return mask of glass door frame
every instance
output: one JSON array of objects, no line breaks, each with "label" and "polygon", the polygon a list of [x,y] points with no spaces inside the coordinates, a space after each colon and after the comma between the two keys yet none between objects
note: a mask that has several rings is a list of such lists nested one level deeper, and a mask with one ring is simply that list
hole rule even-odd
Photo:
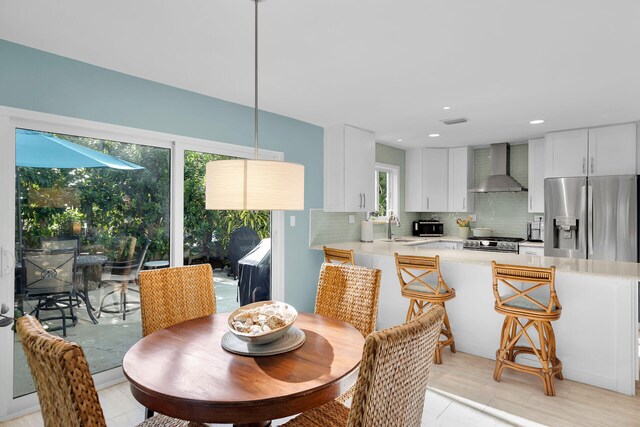
[{"label": "glass door frame", "polygon": [[[170,261],[172,266],[183,266],[183,256],[184,151],[189,150],[247,158],[253,158],[254,152],[252,148],[110,124],[8,107],[0,106],[0,207],[0,250],[0,302],[13,307],[14,301],[15,237],[15,128],[32,129],[118,141],[169,149],[171,153],[171,194]],[[31,412],[37,408],[39,404],[35,393],[13,399],[13,333],[10,327],[0,328],[0,400],[0,421]],[[272,298],[284,300],[284,211],[272,211],[271,220],[272,254]],[[93,375],[97,389],[103,388],[121,382],[124,377],[120,366],[110,370]],[[260,159],[284,160],[283,153],[260,149]]]}]

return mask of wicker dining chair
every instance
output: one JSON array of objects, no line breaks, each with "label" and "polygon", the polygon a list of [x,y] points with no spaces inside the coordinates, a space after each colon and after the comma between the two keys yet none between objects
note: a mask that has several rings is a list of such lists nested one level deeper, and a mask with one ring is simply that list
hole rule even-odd
[{"label": "wicker dining chair", "polygon": [[323,263],[320,272],[314,313],[343,321],[350,324],[360,331],[365,337],[375,330],[376,323],[381,275],[381,270],[344,264],[343,265]]},{"label": "wicker dining chair", "polygon": [[323,246],[324,256],[326,264],[327,263],[348,264],[355,265],[354,254],[354,250],[349,250],[333,248]]},{"label": "wicker dining chair", "polygon": [[[350,324],[360,331],[363,336],[367,336],[375,330],[377,315],[378,301],[381,277],[381,271],[353,265],[324,263],[321,268],[319,279],[315,308],[315,313],[343,321]],[[353,396],[354,386],[339,397],[339,401],[345,403]]]},{"label": "wicker dining chair", "polygon": [[340,402],[334,400],[324,405],[301,414],[284,425],[292,427],[345,426],[420,426],[422,422],[422,415],[428,379],[433,360],[433,356],[437,343],[444,316],[444,308],[435,304],[424,314],[404,324],[373,333],[366,338],[362,360],[354,395],[350,410]]},{"label": "wicker dining chair", "polygon": [[139,273],[139,282],[141,306],[142,335],[146,336],[158,330],[189,320],[213,314],[216,312],[216,305],[213,274],[210,264],[199,264],[190,266],[176,267],[144,271]]},{"label": "wicker dining chair", "polygon": [[[46,427],[106,427],[105,418],[83,350],[78,344],[67,341],[60,337],[47,333],[39,322],[33,316],[25,315],[16,320],[17,330],[36,388],[41,407],[42,418]],[[144,421],[137,426],[146,427],[163,426],[168,427],[189,426],[199,425],[189,422],[167,417],[163,415],[158,415]]]}]

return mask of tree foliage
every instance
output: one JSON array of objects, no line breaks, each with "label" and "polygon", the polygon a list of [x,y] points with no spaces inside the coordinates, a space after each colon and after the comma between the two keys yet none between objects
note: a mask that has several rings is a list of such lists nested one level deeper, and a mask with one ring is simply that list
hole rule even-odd
[{"label": "tree foliage", "polygon": [[[127,171],[105,168],[54,169],[18,167],[18,190],[21,197],[23,240],[25,248],[38,248],[40,237],[79,235],[84,246],[97,245],[108,250],[116,245],[115,241],[128,236],[137,237],[139,242],[150,240],[149,259],[168,259],[170,245],[170,149],[66,135],[55,135],[70,141],[142,166],[144,169]],[[185,254],[189,259],[198,258],[225,257],[230,233],[241,225],[246,225],[256,230],[262,239],[270,235],[270,213],[266,211],[213,211],[205,209],[205,174],[207,161],[229,158],[224,156],[186,151],[184,169],[184,220]],[[16,230],[21,224],[16,220]]]}]

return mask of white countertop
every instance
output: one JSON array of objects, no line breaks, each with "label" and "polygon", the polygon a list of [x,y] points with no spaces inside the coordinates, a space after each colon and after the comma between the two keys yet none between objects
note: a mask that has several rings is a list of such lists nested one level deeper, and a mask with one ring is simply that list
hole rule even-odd
[{"label": "white countertop", "polygon": [[[597,275],[610,277],[640,279],[640,264],[636,263],[547,257],[540,256],[465,250],[437,249],[420,247],[420,243],[434,243],[440,241],[450,241],[463,242],[459,237],[436,237],[432,238],[418,238],[410,242],[387,242],[380,240],[372,242],[348,242],[327,244],[327,246],[343,249],[352,249],[357,253],[393,256],[395,252],[405,255],[430,256],[440,255],[441,261],[447,262],[490,265],[492,260],[500,263],[542,267],[556,266],[556,271],[576,274]],[[311,249],[323,250],[323,245],[314,245]]]}]

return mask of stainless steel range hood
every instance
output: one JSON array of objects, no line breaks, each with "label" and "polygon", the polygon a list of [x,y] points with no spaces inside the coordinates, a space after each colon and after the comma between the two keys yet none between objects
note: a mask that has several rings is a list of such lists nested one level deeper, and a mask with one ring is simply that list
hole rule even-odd
[{"label": "stainless steel range hood", "polygon": [[479,193],[496,192],[516,192],[527,191],[527,188],[524,187],[509,175],[510,171],[510,147],[508,143],[491,144],[490,153],[491,165],[490,174],[486,179],[482,181],[478,187],[469,191]]}]

